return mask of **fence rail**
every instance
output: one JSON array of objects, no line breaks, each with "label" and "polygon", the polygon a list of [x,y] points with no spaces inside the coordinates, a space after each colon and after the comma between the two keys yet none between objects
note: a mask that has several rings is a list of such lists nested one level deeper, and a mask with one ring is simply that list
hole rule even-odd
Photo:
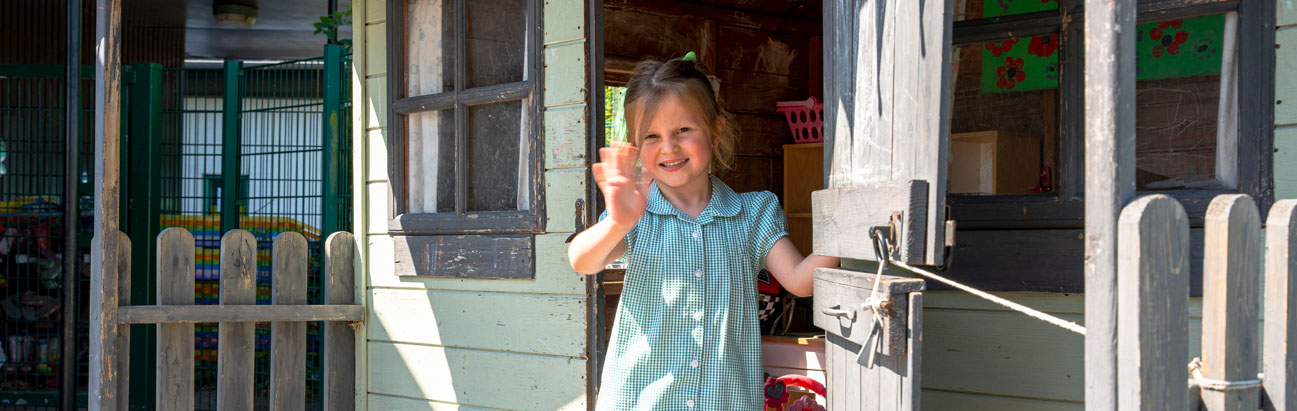
[{"label": "fence rail", "polygon": [[91,313],[102,330],[99,341],[92,341],[92,367],[101,372],[92,372],[91,388],[101,395],[91,395],[91,408],[107,410],[127,409],[130,324],[158,324],[156,407],[167,410],[194,409],[194,323],[220,322],[218,346],[219,369],[217,385],[218,409],[253,409],[254,396],[254,322],[271,321],[271,351],[270,408],[277,410],[303,410],[306,403],[306,321],[326,321],[323,360],[326,367],[323,401],[327,409],[354,409],[355,333],[348,324],[363,319],[363,307],[354,304],[354,237],[348,232],[336,232],[325,241],[325,300],[323,305],[307,305],[307,239],[297,232],[285,232],[274,237],[272,256],[272,305],[255,306],[257,258],[256,239],[248,230],[232,230],[222,237],[220,247],[220,305],[194,306],[195,238],[186,228],[168,228],[157,236],[158,306],[130,306],[130,241],[121,233],[121,278],[114,284],[104,281],[102,295],[117,295],[119,300],[107,299]]},{"label": "fence rail", "polygon": [[[1205,220],[1201,351],[1187,368],[1183,361],[1189,357],[1188,346],[1189,247],[1188,220],[1180,203],[1165,195],[1151,195],[1137,200],[1125,207],[1119,218],[1118,313],[1118,404],[1124,409],[1297,410],[1297,390],[1291,378],[1297,353],[1292,347],[1297,341],[1293,316],[1297,311],[1297,294],[1292,276],[1297,273],[1297,255],[1290,246],[1297,235],[1293,222],[1297,200],[1281,200],[1270,209],[1264,244],[1258,206],[1248,195],[1220,195],[1209,204]],[[1264,352],[1260,352],[1261,271],[1266,273]],[[1264,372],[1259,374],[1258,363],[1264,364]]]}]

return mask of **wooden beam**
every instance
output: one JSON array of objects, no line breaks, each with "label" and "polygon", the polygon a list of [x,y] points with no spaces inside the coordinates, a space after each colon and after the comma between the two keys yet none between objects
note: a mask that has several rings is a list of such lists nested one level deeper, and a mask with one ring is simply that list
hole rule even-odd
[{"label": "wooden beam", "polygon": [[1116,278],[1118,248],[1116,241],[1118,213],[1134,194],[1135,98],[1135,34],[1136,0],[1110,0],[1085,2],[1085,77],[1087,81],[1085,92],[1085,290],[1086,321],[1085,354],[1086,405],[1095,409],[1115,409],[1118,383],[1116,372],[1117,313]]},{"label": "wooden beam", "polygon": [[821,24],[817,22],[759,14],[736,9],[713,6],[676,0],[604,0],[604,7],[610,9],[629,10],[676,16],[704,16],[722,25],[742,27],[778,32],[814,34],[819,34],[822,30]]},{"label": "wooden beam", "polygon": [[[1220,196],[1212,202],[1207,214],[1203,272],[1204,283],[1201,345],[1202,375],[1207,379],[1221,381],[1244,381],[1257,379],[1259,356],[1259,308],[1262,252],[1260,216],[1254,201],[1245,194]],[[1202,405],[1208,410],[1256,410],[1260,401],[1260,388],[1256,387],[1222,391],[1203,386],[1201,390]]]},{"label": "wooden beam", "polygon": [[1264,318],[1263,343],[1262,351],[1264,355],[1263,408],[1267,410],[1297,410],[1297,316],[1297,282],[1294,277],[1297,273],[1297,247],[1293,247],[1293,242],[1297,237],[1297,200],[1288,199],[1277,202],[1270,210],[1266,221]]},{"label": "wooden beam", "polygon": [[[305,409],[306,324],[302,322],[281,321],[271,322],[270,385],[270,397],[271,410],[301,410]],[[275,236],[272,247],[272,305],[277,307],[307,304],[307,246],[305,238],[298,232],[286,232]],[[301,307],[294,307],[296,311],[308,311]]]},{"label": "wooden beam", "polygon": [[[180,324],[162,324],[157,327],[157,348],[155,400],[158,410],[188,410],[194,408],[194,325],[190,323]],[[195,240],[191,233],[183,228],[174,227],[164,230],[157,238],[157,281],[158,303],[178,307],[194,308],[195,256]]]},{"label": "wooden beam", "polygon": [[889,184],[870,186],[857,186],[819,190],[812,193],[813,247],[815,254],[877,261],[872,241],[868,234],[870,228],[880,226],[892,226],[896,221],[893,244],[899,255],[894,257],[911,264],[924,264],[924,248],[927,228],[924,221],[928,218],[928,184],[924,181],[917,180],[902,184]]},{"label": "wooden beam", "polygon": [[[121,0],[97,0],[95,101],[94,168],[94,219],[91,260],[90,305],[90,343],[88,405],[93,409],[116,409],[118,392],[117,371],[117,325],[115,320],[118,297],[120,247],[118,222],[119,210],[121,68],[120,64]],[[62,375],[74,375],[76,369],[75,330],[68,331],[65,324]],[[75,402],[75,384],[60,384],[60,401],[69,409]],[[73,282],[64,286],[65,298],[77,299]],[[73,303],[63,313],[63,318],[75,320],[77,309]],[[79,95],[67,102],[69,111],[79,112]],[[65,259],[81,258],[75,249],[65,250]],[[64,272],[64,279],[76,279],[76,272]],[[66,151],[76,152],[75,146],[67,146]],[[70,7],[79,7],[81,2],[71,2]]]},{"label": "wooden beam", "polygon": [[1153,195],[1134,200],[1120,215],[1118,226],[1118,240],[1121,251],[1118,263],[1118,296],[1121,309],[1118,320],[1118,377],[1120,382],[1117,400],[1123,410],[1163,409],[1188,410],[1187,371],[1181,364],[1188,357],[1189,233],[1188,220],[1183,208],[1171,196]]},{"label": "wooden beam", "polygon": [[[248,322],[218,324],[218,358],[217,409],[252,409],[254,396],[254,372],[255,324]],[[219,281],[220,305],[213,307],[269,308],[256,306],[257,243],[255,237],[247,230],[235,229],[222,236],[220,247],[220,276]],[[182,307],[178,310],[168,310],[161,315],[178,315],[178,311],[200,307]],[[207,314],[212,306],[205,306],[201,312]]]},{"label": "wooden beam", "polygon": [[[324,397],[323,406],[325,411],[346,410],[355,410],[356,346],[357,330],[346,324],[338,322],[326,322],[324,326],[323,339],[323,365],[324,369],[323,384]],[[329,236],[325,243],[324,276],[326,274],[324,288],[325,304],[345,304],[364,315],[363,306],[353,305],[356,299],[355,241],[352,233],[338,232]]]},{"label": "wooden beam", "polygon": [[227,322],[231,323],[276,322],[343,321],[362,321],[364,314],[364,307],[357,305],[299,305],[247,306],[237,305],[223,306],[213,305],[195,306],[173,305],[120,307],[119,324],[169,324]]}]

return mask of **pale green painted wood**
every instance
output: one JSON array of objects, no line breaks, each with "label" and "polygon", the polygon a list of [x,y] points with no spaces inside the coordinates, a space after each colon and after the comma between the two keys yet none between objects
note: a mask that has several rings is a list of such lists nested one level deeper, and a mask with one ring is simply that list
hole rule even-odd
[{"label": "pale green painted wood", "polygon": [[585,43],[580,41],[575,43],[566,43],[562,45],[545,47],[543,54],[545,69],[543,70],[544,92],[543,100],[546,107],[584,103],[588,92],[585,77],[586,68]]},{"label": "pale green painted wood", "polygon": [[[365,188],[368,211],[369,209],[366,228],[367,234],[386,235],[388,231],[388,193],[389,187],[387,182],[370,182],[365,184]],[[377,258],[379,263],[386,261],[390,267],[394,261],[394,254],[383,254],[375,253],[372,258]],[[389,246],[388,253],[393,252]]]},{"label": "pale green painted wood", "polygon": [[583,357],[587,348],[585,336],[586,297],[581,296],[565,296],[459,291],[393,289],[372,289],[371,296],[372,305],[367,321],[370,340],[416,343],[577,357]]},{"label": "pale green painted wood", "polygon": [[543,12],[544,43],[548,45],[562,42],[583,40],[585,35],[585,16],[584,9],[571,7],[573,2],[557,1],[545,1]]},{"label": "pale green painted wood", "polygon": [[[1297,73],[1297,26],[1289,26],[1276,31],[1276,67],[1275,96],[1276,102],[1274,115],[1276,125],[1288,125],[1297,124],[1297,82],[1290,81],[1293,74]],[[1292,169],[1284,170],[1279,168],[1276,163],[1276,175],[1283,173],[1292,173]],[[1290,0],[1282,0],[1286,2]]]},{"label": "pale green painted wood", "polygon": [[363,15],[356,13],[356,10],[353,10],[353,17],[355,21],[359,21],[372,22],[381,21],[386,19],[386,0],[364,0],[364,9],[365,13]]},{"label": "pale green painted wood", "polygon": [[546,294],[586,295],[586,283],[589,277],[575,273],[570,267],[567,258],[567,244],[563,241],[571,234],[565,233],[536,235],[536,253],[537,259],[536,278],[531,280],[478,280],[439,278],[431,279],[395,276],[392,258],[393,248],[391,237],[384,235],[373,235],[369,236],[370,258],[369,281],[371,287],[451,290],[512,292]]},{"label": "pale green painted wood", "polygon": [[364,132],[365,140],[365,157],[363,157],[364,170],[366,174],[365,180],[373,182],[376,181],[388,181],[389,178],[387,161],[386,132],[384,129],[375,129]]},{"label": "pale green painted wood", "polygon": [[922,409],[933,410],[990,411],[1079,411],[1084,410],[1084,405],[1080,403],[1018,398],[1000,397],[967,393],[927,390],[922,393]]},{"label": "pale green painted wood", "polygon": [[1274,133],[1274,186],[1276,199],[1297,198],[1297,126],[1277,127]]},{"label": "pale green painted wood", "polygon": [[388,105],[387,98],[387,77],[384,75],[378,75],[374,77],[368,77],[365,79],[366,103],[366,124],[367,130],[378,128],[386,129],[388,121],[387,110]]},{"label": "pale green painted wood", "polygon": [[588,133],[587,121],[588,113],[586,104],[581,104],[545,110],[544,118],[545,155],[544,164],[546,169],[568,168],[580,168],[584,170],[587,166],[587,141],[585,137]]},{"label": "pale green painted wood", "polygon": [[1297,1],[1293,0],[1278,0],[1276,3],[1276,26],[1280,27],[1297,24]]},{"label": "pale green painted wood", "polygon": [[[576,199],[585,199],[580,214],[584,216],[588,201],[586,189],[588,171],[584,168],[552,170],[545,172],[546,231],[551,233],[560,232],[574,232],[577,212],[576,207]],[[553,256],[537,253],[538,259],[553,258]]]},{"label": "pale green painted wood", "polygon": [[369,376],[371,392],[411,398],[416,398],[486,407],[526,410],[547,410],[586,407],[586,361],[578,359],[421,345],[369,342]]},{"label": "pale green painted wood", "polygon": [[453,411],[475,409],[479,409],[472,407],[464,407],[457,404],[452,404],[423,400],[417,400],[405,398],[389,396],[380,394],[371,394],[368,398],[368,409],[390,411]]},{"label": "pale green painted wood", "polygon": [[378,23],[376,24],[366,24],[364,27],[366,48],[365,51],[365,70],[364,72],[367,77],[372,75],[383,74],[387,73],[387,47],[385,39],[387,27],[387,23]]}]

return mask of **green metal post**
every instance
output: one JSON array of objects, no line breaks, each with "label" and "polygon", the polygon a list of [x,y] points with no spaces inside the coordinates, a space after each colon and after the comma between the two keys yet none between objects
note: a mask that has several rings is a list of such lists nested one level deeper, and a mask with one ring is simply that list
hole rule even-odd
[{"label": "green metal post", "polygon": [[[153,246],[156,235],[160,232],[162,156],[162,67],[158,64],[146,63],[134,65],[136,77],[131,90],[129,150],[132,156],[123,159],[122,164],[129,168],[129,173],[124,175],[129,188],[124,203],[128,203],[127,221],[123,225],[135,245],[132,250],[131,296],[132,305],[155,305],[156,277],[153,272],[156,251]],[[133,325],[130,352],[130,409],[144,410],[153,408],[155,378],[156,326]]]},{"label": "green metal post", "polygon": [[224,67],[225,91],[224,96],[222,134],[223,132],[222,157],[222,187],[220,201],[220,230],[222,235],[239,227],[239,210],[238,203],[240,170],[241,89],[240,85],[242,62],[235,60],[226,60]]},{"label": "green metal post", "polygon": [[340,179],[347,177],[340,175],[340,160],[339,128],[342,123],[340,116],[349,115],[342,110],[343,70],[343,47],[331,44],[324,47],[323,110],[322,173],[322,215],[321,240],[338,230],[341,205],[339,194]]}]

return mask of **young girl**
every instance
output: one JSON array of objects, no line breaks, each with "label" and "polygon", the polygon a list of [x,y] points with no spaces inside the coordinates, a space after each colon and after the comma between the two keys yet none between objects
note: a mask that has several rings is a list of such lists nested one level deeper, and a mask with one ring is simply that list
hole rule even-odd
[{"label": "young girl", "polygon": [[714,168],[731,166],[736,137],[706,78],[690,55],[680,59],[641,62],[631,78],[625,97],[628,140],[634,143],[600,149],[601,162],[591,168],[608,208],[599,222],[573,238],[568,253],[573,270],[593,275],[624,255],[629,266],[603,371],[597,406],[598,410],[762,410],[763,378],[757,309],[756,275],[764,266],[793,295],[811,295],[813,268],[839,265],[836,258],[817,256],[803,257],[786,236],[785,218],[775,195],[769,192],[736,193],[709,172]]}]

